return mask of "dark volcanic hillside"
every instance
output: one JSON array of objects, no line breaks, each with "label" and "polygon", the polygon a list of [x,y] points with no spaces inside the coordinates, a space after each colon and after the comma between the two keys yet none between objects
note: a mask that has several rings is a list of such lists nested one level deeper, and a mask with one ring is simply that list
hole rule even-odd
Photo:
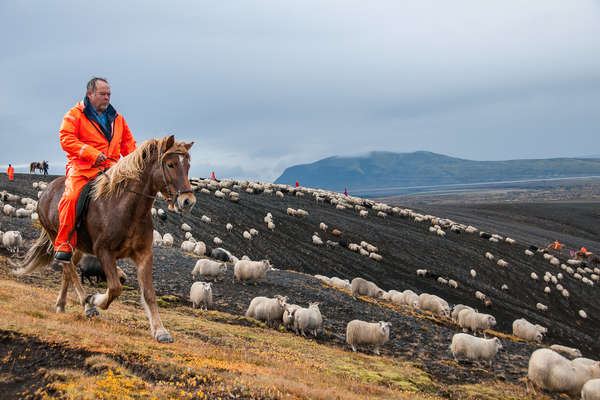
[{"label": "dark volcanic hillside", "polygon": [[346,186],[352,193],[367,196],[376,193],[378,197],[420,191],[414,187],[463,184],[517,180],[600,175],[600,159],[586,158],[563,158],[528,160],[482,161],[467,160],[424,151],[418,151],[411,153],[373,152],[365,156],[349,157],[329,157],[309,164],[297,165],[287,168],[275,182],[291,185],[298,181],[303,185],[342,192]]},{"label": "dark volcanic hillside", "polygon": [[[286,194],[283,199],[262,193],[250,195],[240,190],[240,202],[235,203],[197,192],[198,202],[191,215],[168,214],[166,221],[155,219],[155,228],[162,234],[169,232],[175,236],[176,248],[155,248],[155,284],[159,293],[175,295],[185,302],[192,282],[191,271],[196,259],[178,249],[183,239],[182,221],[191,226],[194,237],[213,248],[212,240],[216,235],[225,242],[222,246],[237,256],[247,255],[253,259],[268,258],[279,271],[270,271],[267,281],[256,286],[231,283],[231,270],[226,281],[215,284],[216,309],[243,315],[251,298],[258,295],[288,295],[290,302],[303,305],[313,300],[320,300],[326,333],[318,339],[342,345],[346,324],[350,319],[389,320],[393,323],[391,344],[384,347],[384,353],[409,359],[417,355],[433,374],[449,382],[490,378],[486,375],[471,374],[468,367],[449,367],[448,344],[457,327],[447,322],[431,322],[421,315],[353,299],[345,293],[322,285],[315,279],[292,271],[352,279],[358,276],[374,281],[384,289],[411,290],[437,294],[452,304],[464,303],[482,309],[482,304],[473,295],[477,289],[491,297],[493,305],[484,311],[496,316],[498,332],[511,333],[512,320],[523,317],[550,328],[544,344],[560,343],[580,348],[586,357],[598,358],[600,347],[598,340],[600,305],[597,286],[590,287],[566,274],[562,283],[572,294],[567,300],[554,291],[549,296],[543,293],[545,282],[530,280],[529,273],[536,272],[541,278],[546,270],[556,274],[561,271],[538,254],[531,258],[523,252],[530,244],[543,245],[538,236],[523,229],[517,244],[492,243],[474,234],[447,232],[444,238],[428,231],[430,224],[394,215],[382,219],[371,209],[367,218],[361,218],[355,210],[338,210],[330,204],[316,203],[312,196],[297,197]],[[515,382],[524,375],[532,345],[503,339],[505,348],[494,365],[493,374]],[[345,243],[366,241],[378,247],[383,260],[378,262],[341,247],[314,246],[311,241],[312,232],[319,232],[324,242],[328,239]],[[0,175],[0,189],[35,198],[31,183],[40,176],[17,175],[17,182],[10,184]],[[39,234],[27,219],[2,217],[1,230],[21,229],[29,243]],[[535,210],[547,217],[536,219],[537,229],[552,224],[553,204],[541,204]],[[503,269],[483,256],[488,251],[510,263]],[[458,290],[435,282],[438,276],[457,280]],[[288,216],[287,207],[306,209],[310,215],[305,217]],[[267,212],[272,213],[276,228],[272,233],[262,221]],[[260,234],[251,241],[242,238],[242,231],[256,228]],[[429,278],[416,278],[415,269],[426,268],[431,272]],[[456,222],[470,224],[469,213],[464,210]],[[320,221],[329,225],[328,234],[318,231]],[[548,306],[546,313],[535,310],[538,301]],[[136,276],[133,267],[125,262],[125,269],[129,276]],[[584,320],[577,316],[578,309],[584,309],[589,316]],[[334,227],[342,231],[341,240],[330,233]],[[472,279],[468,273],[471,268],[477,270],[477,279]],[[229,222],[233,224],[234,230],[229,234],[224,227]],[[200,222],[201,215],[210,216],[211,223]],[[510,223],[523,228],[524,221],[515,220]],[[510,286],[508,291],[499,290],[502,284]],[[480,214],[474,225],[484,222]],[[501,228],[490,233],[505,234]],[[167,208],[159,202],[156,207]],[[440,208],[438,216],[445,217]]]}]

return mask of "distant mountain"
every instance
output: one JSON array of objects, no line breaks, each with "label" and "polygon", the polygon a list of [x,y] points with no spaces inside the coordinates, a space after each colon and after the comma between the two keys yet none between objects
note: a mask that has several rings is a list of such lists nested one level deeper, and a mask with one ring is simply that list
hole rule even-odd
[{"label": "distant mountain", "polygon": [[600,159],[590,158],[562,158],[495,161],[472,161],[424,151],[410,153],[372,152],[365,156],[349,157],[329,157],[310,164],[297,165],[287,168],[275,182],[292,185],[297,181],[303,186],[342,191],[347,187],[354,194],[384,193],[387,195],[406,192],[408,188],[441,185],[460,185],[487,182],[585,176],[600,176]]}]

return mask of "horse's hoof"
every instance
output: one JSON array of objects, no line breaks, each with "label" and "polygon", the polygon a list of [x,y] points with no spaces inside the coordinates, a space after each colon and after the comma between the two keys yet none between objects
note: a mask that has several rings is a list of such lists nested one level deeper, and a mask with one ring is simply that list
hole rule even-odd
[{"label": "horse's hoof", "polygon": [[92,306],[86,305],[85,311],[88,318],[92,318],[99,315],[99,313],[95,307],[96,306]]},{"label": "horse's hoof", "polygon": [[172,343],[173,341],[173,339],[169,333],[165,333],[158,335],[156,338],[159,343]]}]

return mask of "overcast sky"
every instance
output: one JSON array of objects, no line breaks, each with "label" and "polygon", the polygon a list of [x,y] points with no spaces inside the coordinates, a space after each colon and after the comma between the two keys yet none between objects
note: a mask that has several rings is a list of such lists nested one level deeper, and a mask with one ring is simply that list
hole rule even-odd
[{"label": "overcast sky", "polygon": [[193,141],[191,176],[208,176],[213,169],[218,178],[229,177],[273,181],[286,167],[335,155],[355,155],[374,150],[401,152],[425,150],[467,159],[490,160],[583,156],[600,153],[600,2],[580,0],[466,1],[229,1],[6,1],[0,2],[0,168],[48,158],[54,173],[64,173],[65,155],[58,142],[58,130],[64,113],[84,96],[85,83],[93,76],[105,76],[111,84],[113,106],[125,117],[138,143],[173,132],[178,140]]}]

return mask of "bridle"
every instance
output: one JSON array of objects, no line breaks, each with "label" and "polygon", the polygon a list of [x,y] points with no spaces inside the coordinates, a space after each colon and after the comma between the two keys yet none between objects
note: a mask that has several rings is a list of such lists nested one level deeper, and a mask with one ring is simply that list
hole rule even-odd
[{"label": "bridle", "polygon": [[[181,151],[168,151],[163,154],[159,155],[163,180],[168,196],[166,199],[168,203],[174,204],[177,197],[182,194],[189,193],[193,193],[193,190],[183,190],[185,191],[177,190],[175,191],[174,185],[172,183],[173,180],[165,165],[165,157],[168,155],[177,155],[186,156],[187,154]],[[148,194],[135,191],[125,187],[125,191],[142,196],[155,200],[157,199],[157,196],[148,195]],[[107,169],[103,169],[99,168],[99,174],[105,175],[109,180],[110,178],[106,173]],[[118,160],[107,156],[107,160],[111,160],[117,162]],[[173,192],[169,187],[169,185],[173,186]],[[169,179],[167,181],[167,175]]]}]

